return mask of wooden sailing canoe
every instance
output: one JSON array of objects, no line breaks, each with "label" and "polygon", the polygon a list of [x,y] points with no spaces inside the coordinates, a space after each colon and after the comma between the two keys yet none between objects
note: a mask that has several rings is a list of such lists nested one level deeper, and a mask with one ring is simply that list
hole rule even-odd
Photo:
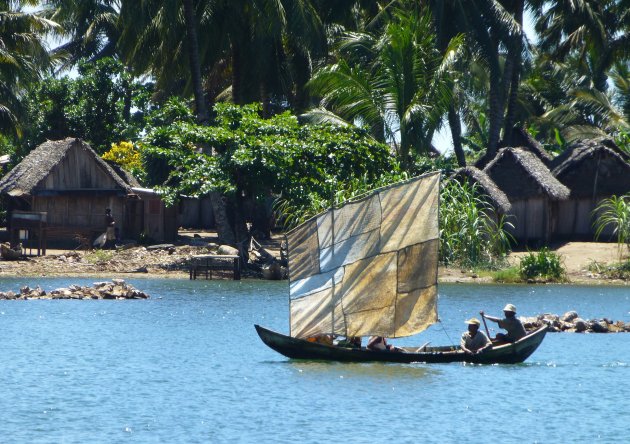
[{"label": "wooden sailing canoe", "polygon": [[267,346],[289,358],[296,359],[337,361],[346,362],[359,362],[438,363],[463,362],[486,364],[512,364],[524,362],[538,347],[542,341],[547,331],[547,326],[543,326],[514,343],[498,345],[481,354],[473,355],[465,353],[457,346],[422,347],[420,351],[414,347],[404,347],[405,352],[372,351],[365,348],[348,348],[311,342],[281,334],[255,324],[256,330],[261,339]]}]

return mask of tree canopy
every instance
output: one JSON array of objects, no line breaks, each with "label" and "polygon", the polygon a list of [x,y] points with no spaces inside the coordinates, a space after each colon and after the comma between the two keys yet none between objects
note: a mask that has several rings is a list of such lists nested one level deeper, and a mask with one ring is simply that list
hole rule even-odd
[{"label": "tree canopy", "polygon": [[[140,155],[145,163],[135,169],[153,185],[162,186],[167,196],[211,194],[217,205],[225,201],[243,213],[249,199],[262,200],[272,196],[294,215],[311,214],[329,202],[340,182],[350,193],[423,170],[423,165],[450,164],[434,147],[434,135],[448,124],[458,165],[493,155],[501,145],[509,145],[515,129],[525,129],[550,150],[561,151],[572,139],[605,135],[627,148],[630,131],[629,0],[468,0],[418,1],[310,0],[289,1],[163,0],[93,0],[78,2],[59,0],[0,1],[0,148],[18,159],[47,138],[82,137],[102,153],[115,149],[113,156]],[[527,13],[534,21],[538,39],[530,41],[523,30]]]}]

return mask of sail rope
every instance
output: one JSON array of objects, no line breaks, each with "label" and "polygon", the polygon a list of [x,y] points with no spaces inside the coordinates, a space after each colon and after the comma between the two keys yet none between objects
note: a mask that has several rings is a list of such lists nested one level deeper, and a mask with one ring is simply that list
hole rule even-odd
[{"label": "sail rope", "polygon": [[442,321],[439,317],[438,319],[438,322],[441,326],[444,333],[448,339],[452,346],[456,346],[456,345],[452,340],[448,334]]}]

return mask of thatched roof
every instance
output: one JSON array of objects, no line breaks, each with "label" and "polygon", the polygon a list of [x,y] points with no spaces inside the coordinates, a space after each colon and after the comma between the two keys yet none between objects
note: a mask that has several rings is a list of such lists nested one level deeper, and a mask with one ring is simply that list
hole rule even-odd
[{"label": "thatched roof", "polygon": [[496,157],[488,164],[484,170],[497,185],[503,190],[510,200],[526,198],[536,196],[542,193],[554,200],[562,200],[568,198],[570,193],[569,189],[554,177],[545,164],[535,154],[520,148],[503,148],[498,152]]},{"label": "thatched roof", "polygon": [[598,142],[614,151],[616,153],[620,155],[626,162],[630,162],[630,153],[627,152],[620,148],[612,139],[608,138],[601,138],[596,140],[598,141]]},{"label": "thatched roof", "polygon": [[622,150],[612,141],[608,139],[589,139],[575,142],[571,144],[560,154],[554,159],[550,166],[553,171],[555,171],[562,165],[569,161],[575,161],[585,158],[587,152],[593,153],[594,151],[604,149],[615,154],[621,159],[627,162],[630,160],[630,156]]},{"label": "thatched roof", "polygon": [[[553,157],[543,148],[542,144],[533,137],[523,128],[514,128],[512,134],[510,146],[502,139],[499,143],[499,148],[507,148],[505,147],[520,148],[536,155],[545,165],[549,166],[553,160]],[[486,153],[477,160],[474,165],[480,169],[484,169],[494,158]]]},{"label": "thatched roof", "polygon": [[134,176],[128,171],[124,169],[118,164],[112,161],[105,161],[125,182],[127,184],[132,188],[138,188],[142,187],[142,186],[135,176]]},{"label": "thatched roof", "polygon": [[552,172],[561,182],[570,188],[572,197],[588,197],[620,195],[630,192],[630,165],[621,154],[600,141],[592,140],[574,143],[558,157]]},{"label": "thatched roof", "polygon": [[58,164],[64,159],[71,149],[81,149],[96,162],[101,169],[124,191],[129,192],[130,188],[120,176],[85,142],[77,138],[67,138],[63,140],[45,142],[33,150],[16,166],[0,180],[0,192],[15,196],[30,195]]},{"label": "thatched roof", "polygon": [[465,180],[471,183],[475,183],[487,195],[490,200],[490,203],[496,207],[501,213],[506,214],[511,210],[511,205],[506,195],[505,195],[485,172],[473,166],[467,166],[456,170],[451,177],[456,180]]},{"label": "thatched roof", "polygon": [[[553,159],[553,158],[533,136],[522,127],[517,127],[512,130],[511,141],[511,147],[520,147],[535,154],[545,165],[549,165]],[[502,140],[499,145],[502,148],[508,146]]]}]

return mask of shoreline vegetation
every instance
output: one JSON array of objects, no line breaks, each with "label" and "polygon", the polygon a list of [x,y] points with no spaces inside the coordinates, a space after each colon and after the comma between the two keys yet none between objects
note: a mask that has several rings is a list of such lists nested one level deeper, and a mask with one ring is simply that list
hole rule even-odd
[{"label": "shoreline vegetation", "polygon": [[[136,246],[112,250],[77,251],[73,250],[49,250],[46,256],[33,256],[13,261],[0,260],[0,277],[41,276],[51,277],[55,276],[109,278],[189,278],[189,264],[193,255],[206,254],[215,254],[219,246],[215,232],[186,230],[181,233],[179,241],[174,244],[151,246]],[[624,267],[628,260],[627,255],[620,257],[618,247],[615,243],[593,242],[571,242],[552,246],[549,250],[558,256],[564,271],[561,279],[523,279],[519,276],[518,267],[521,260],[533,252],[517,251],[508,254],[504,267],[493,271],[452,265],[438,267],[438,279],[440,283],[492,284],[549,283],[588,285],[628,285],[630,281]],[[272,239],[261,243],[264,248],[276,258],[280,257],[281,236],[275,235]],[[243,269],[243,279],[263,279],[261,272]],[[224,278],[221,274],[215,273],[215,278]],[[227,272],[225,278],[232,278]]]},{"label": "shoreline vegetation", "polygon": [[[14,261],[0,261],[0,277],[65,277],[69,280],[65,287],[46,292],[39,287],[22,286],[18,289],[0,288],[0,300],[85,299],[148,299],[148,295],[126,283],[126,279],[161,278],[189,279],[188,265],[194,255],[216,253],[220,248],[215,232],[183,232],[178,243],[152,246],[133,246],[111,250],[68,251],[60,250],[49,250],[48,256],[28,257]],[[535,283],[539,284],[606,285],[625,286],[630,282],[627,276],[616,278],[604,271],[618,268],[620,260],[629,260],[620,256],[620,251],[615,243],[587,242],[572,242],[555,246],[547,251],[560,260],[563,272],[561,280],[530,279],[517,281],[524,258],[537,257],[540,253],[531,251],[511,252],[506,259],[506,267],[496,271],[468,269],[455,266],[440,266],[438,270],[438,283],[465,284],[493,284],[502,285]],[[607,318],[597,319],[583,319],[574,310],[560,315],[547,313],[521,318],[528,331],[546,324],[551,332],[588,333],[617,333],[630,332],[630,323]],[[270,241],[262,242],[261,246],[274,257],[280,257],[281,236],[274,236]],[[89,278],[108,280],[107,282],[95,282],[92,286],[72,284],[72,278]],[[263,280],[262,274],[251,269],[243,272],[243,278]],[[216,279],[231,279],[230,272],[223,275],[214,273]],[[502,279],[507,275],[513,276],[514,280]]]}]

